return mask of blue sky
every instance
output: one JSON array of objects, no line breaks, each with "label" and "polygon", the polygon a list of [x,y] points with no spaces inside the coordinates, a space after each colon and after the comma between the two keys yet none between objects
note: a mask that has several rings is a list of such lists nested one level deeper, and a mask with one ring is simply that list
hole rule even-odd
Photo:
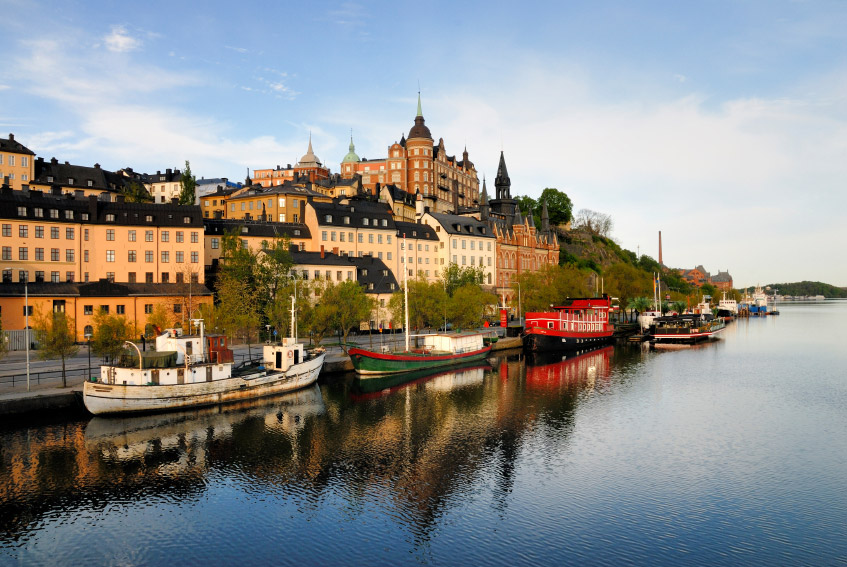
[{"label": "blue sky", "polygon": [[420,84],[424,115],[435,139],[443,137],[449,154],[460,154],[465,146],[480,172],[493,180],[501,148],[505,152],[514,194],[536,196],[547,186],[568,193],[576,209],[590,209],[613,216],[613,236],[626,248],[658,257],[657,232],[662,230],[666,265],[730,271],[738,285],[810,279],[846,286],[847,202],[847,3],[807,0],[676,2],[399,2],[203,3],[201,9],[187,2],[35,2],[0,0],[0,33],[5,38],[0,77],[0,132],[11,132],[40,156],[81,164],[152,172],[190,162],[195,175],[242,180],[250,169],[295,163],[305,152],[311,132],[315,153],[336,172],[352,131],[358,155],[375,159],[412,126]]}]

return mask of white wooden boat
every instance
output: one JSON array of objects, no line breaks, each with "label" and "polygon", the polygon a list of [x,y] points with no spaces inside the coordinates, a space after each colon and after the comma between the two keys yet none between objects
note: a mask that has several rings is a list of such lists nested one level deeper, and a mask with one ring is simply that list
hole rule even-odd
[{"label": "white wooden boat", "polygon": [[86,407],[93,415],[150,412],[209,405],[282,393],[299,389],[315,383],[324,363],[325,352],[321,350],[308,351],[293,338],[285,338],[280,345],[264,345],[262,361],[234,366],[232,351],[226,346],[226,337],[221,335],[204,335],[202,321],[199,321],[199,335],[183,335],[171,329],[156,338],[156,353],[143,353],[132,343],[126,343],[137,350],[137,355],[123,356],[117,363],[102,366],[98,380],[84,383],[83,398]]}]

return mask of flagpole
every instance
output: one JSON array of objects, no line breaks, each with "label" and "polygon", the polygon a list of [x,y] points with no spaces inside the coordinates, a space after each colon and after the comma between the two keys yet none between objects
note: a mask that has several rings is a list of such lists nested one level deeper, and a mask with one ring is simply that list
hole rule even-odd
[{"label": "flagpole", "polygon": [[408,279],[407,281],[408,272],[407,259],[408,261],[406,241],[406,235],[405,232],[403,236],[404,240],[404,258],[403,262],[404,274],[404,301],[405,307],[404,311],[405,323],[405,351],[409,352],[410,348],[409,333],[409,314],[408,291]]}]

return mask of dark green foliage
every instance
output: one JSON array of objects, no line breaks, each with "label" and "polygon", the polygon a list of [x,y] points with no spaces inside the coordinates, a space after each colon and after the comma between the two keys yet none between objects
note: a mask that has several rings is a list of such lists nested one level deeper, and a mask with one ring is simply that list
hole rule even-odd
[{"label": "dark green foliage", "polygon": [[[826,298],[847,298],[847,288],[838,287],[821,282],[805,281],[791,283],[773,283],[768,286],[772,289],[776,289],[780,295],[803,296],[809,296],[822,295]],[[751,292],[754,288],[749,288]]]},{"label": "dark green foliage", "polygon": [[185,170],[183,171],[180,183],[181,185],[181,191],[179,197],[179,205],[193,205],[195,202],[196,179],[192,174],[189,161],[185,160]]}]

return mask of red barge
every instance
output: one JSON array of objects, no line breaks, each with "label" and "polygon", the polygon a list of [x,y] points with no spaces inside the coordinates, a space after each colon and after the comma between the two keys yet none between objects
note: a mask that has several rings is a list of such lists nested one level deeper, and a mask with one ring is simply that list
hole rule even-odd
[{"label": "red barge", "polygon": [[602,346],[613,341],[614,328],[608,319],[611,308],[611,298],[605,294],[600,297],[567,299],[562,305],[552,307],[552,312],[527,312],[525,316],[525,329],[522,336],[525,350],[536,353],[555,352],[569,352]]}]

